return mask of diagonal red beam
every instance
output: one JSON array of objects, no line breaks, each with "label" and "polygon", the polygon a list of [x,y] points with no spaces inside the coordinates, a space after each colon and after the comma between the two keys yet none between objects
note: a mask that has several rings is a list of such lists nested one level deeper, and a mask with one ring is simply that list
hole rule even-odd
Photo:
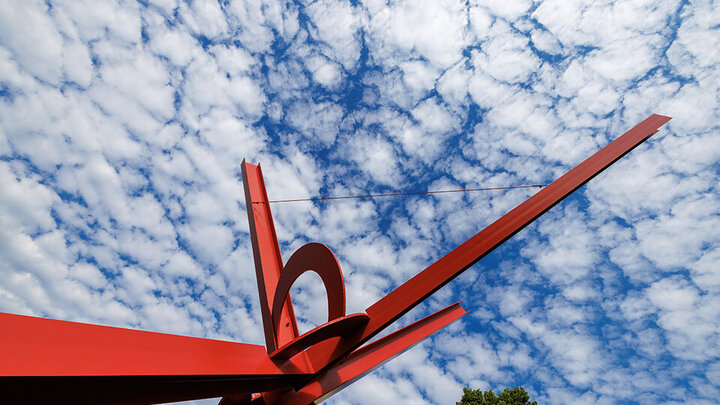
[{"label": "diagonal red beam", "polygon": [[492,251],[558,203],[657,132],[659,128],[672,118],[654,114],[643,121],[528,199],[415,276],[365,310],[371,319],[356,339],[334,340],[319,343],[306,352],[314,367],[319,370],[335,363],[370,339],[389,325]]},{"label": "diagonal red beam", "polygon": [[255,264],[264,331],[266,341],[267,353],[272,353],[278,348],[294,340],[299,335],[290,295],[288,294],[279,316],[279,326],[277,330],[273,327],[272,306],[277,286],[283,266],[283,262],[279,248],[273,220],[260,165],[250,164],[243,160],[241,167],[253,254]]},{"label": "diagonal red beam", "polygon": [[543,214],[657,132],[660,127],[672,118],[659,115],[652,115],[550,184],[418,274],[368,308],[367,312],[371,317],[369,328],[387,326],[481,259]]},{"label": "diagonal red beam", "polygon": [[355,381],[406,351],[440,329],[455,321],[467,313],[458,302],[396,331],[351,353],[346,359],[329,368],[299,389],[290,391],[272,404],[276,405],[305,405],[324,401]]}]

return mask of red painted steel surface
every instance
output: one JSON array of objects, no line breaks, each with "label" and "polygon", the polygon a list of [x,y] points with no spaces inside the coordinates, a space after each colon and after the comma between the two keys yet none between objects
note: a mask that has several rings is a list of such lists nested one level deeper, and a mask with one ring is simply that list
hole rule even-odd
[{"label": "red painted steel surface", "polygon": [[321,373],[311,381],[299,389],[291,391],[273,403],[279,405],[305,405],[323,401],[355,381],[412,347],[438,330],[450,324],[467,313],[458,302],[376,341],[369,344],[351,353],[346,359]]},{"label": "red painted steel surface", "polygon": [[580,187],[657,132],[659,128],[672,118],[654,114],[643,121],[515,208],[381,299],[366,310],[371,319],[360,336],[354,341],[347,339],[342,341],[332,340],[321,342],[306,351],[309,359],[317,370],[330,365],[342,358],[370,339],[430,295],[446,284]]},{"label": "red painted steel surface", "polygon": [[0,313],[0,324],[2,328],[0,335],[0,376],[98,376],[233,375],[278,376],[290,374],[308,374],[314,372],[302,362],[286,362],[280,367],[269,359],[264,347],[255,345],[158,333],[56,320]]},{"label": "red painted steel surface", "polygon": [[263,346],[181,336],[0,313],[0,404],[52,404],[61,403],[84,404],[130,404],[171,402],[269,390],[286,389],[294,386],[311,375],[313,370],[307,368],[306,363],[291,361],[278,365],[270,360]]},{"label": "red painted steel surface", "polygon": [[271,212],[260,166],[250,164],[243,160],[242,165],[242,172],[246,203],[253,253],[255,264],[263,323],[267,349],[267,354],[272,352],[295,339],[299,335],[290,296],[288,295],[280,317],[280,328],[275,331],[272,325],[272,310],[270,306],[274,299],[276,286],[280,276],[283,265]]}]

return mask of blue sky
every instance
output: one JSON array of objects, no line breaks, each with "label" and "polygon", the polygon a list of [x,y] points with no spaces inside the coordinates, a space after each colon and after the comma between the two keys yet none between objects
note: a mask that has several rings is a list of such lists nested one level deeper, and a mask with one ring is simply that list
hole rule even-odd
[{"label": "blue sky", "polygon": [[[0,0],[0,311],[263,344],[240,170],[242,159],[262,164],[270,199],[548,183],[653,112],[674,118],[654,137],[407,315],[398,327],[462,298],[469,315],[327,401],[331,404],[449,404],[457,400],[463,386],[495,390],[522,384],[540,404],[714,404],[720,394],[720,124],[720,2],[716,1],[344,1],[54,1]],[[338,256],[345,276],[349,312],[359,312],[532,194],[532,189],[448,195],[273,205],[273,212],[284,258],[306,242],[326,243]],[[301,331],[323,323],[327,312],[322,286],[308,273],[291,290]]]}]

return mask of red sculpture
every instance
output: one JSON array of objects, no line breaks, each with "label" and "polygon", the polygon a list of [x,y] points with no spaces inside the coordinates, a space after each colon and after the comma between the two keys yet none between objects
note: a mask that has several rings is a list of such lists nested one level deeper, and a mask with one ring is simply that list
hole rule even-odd
[{"label": "red sculpture", "polygon": [[[296,251],[283,265],[260,166],[242,162],[243,179],[261,307],[266,346],[203,339],[0,313],[0,397],[3,403],[95,403],[118,404],[158,403],[224,396],[220,404],[308,404],[320,402],[466,313],[458,302],[369,344],[370,339],[592,178],[658,131],[671,118],[658,115],[652,115],[368,308],[365,313],[346,315],[344,281],[337,259],[326,246],[316,243],[307,244]],[[328,302],[328,322],[299,336],[289,292],[291,285],[302,273],[312,270],[319,274],[327,290]]]}]

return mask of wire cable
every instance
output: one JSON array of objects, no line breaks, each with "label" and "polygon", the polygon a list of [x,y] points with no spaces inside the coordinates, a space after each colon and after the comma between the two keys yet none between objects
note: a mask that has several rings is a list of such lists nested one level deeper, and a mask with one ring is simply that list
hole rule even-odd
[{"label": "wire cable", "polygon": [[[273,200],[267,201],[267,203],[283,203],[290,202],[315,201],[349,199],[374,198],[380,197],[401,196],[431,194],[466,192],[481,191],[500,190],[530,188],[541,188],[547,186],[544,184],[539,184],[535,185],[509,186],[465,189],[442,190],[434,191],[410,192],[379,194],[358,195],[352,196],[322,197],[293,199]],[[260,201],[252,203],[256,204],[261,204],[266,202]]]}]

